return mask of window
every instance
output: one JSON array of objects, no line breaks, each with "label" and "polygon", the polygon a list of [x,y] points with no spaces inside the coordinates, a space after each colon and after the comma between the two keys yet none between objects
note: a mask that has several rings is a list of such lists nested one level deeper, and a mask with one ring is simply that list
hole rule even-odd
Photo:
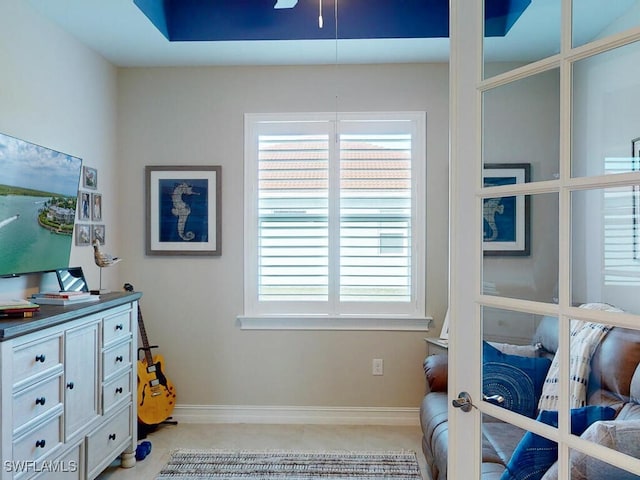
[{"label": "window", "polygon": [[425,113],[373,114],[333,114],[246,115],[245,123],[245,316],[300,316],[424,316],[425,170]]}]

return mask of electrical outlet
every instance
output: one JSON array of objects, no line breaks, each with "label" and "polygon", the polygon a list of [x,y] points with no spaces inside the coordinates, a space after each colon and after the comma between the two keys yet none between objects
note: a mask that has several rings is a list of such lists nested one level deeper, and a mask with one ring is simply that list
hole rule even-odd
[{"label": "electrical outlet", "polygon": [[383,359],[373,359],[372,364],[372,375],[378,376],[382,376],[383,374]]}]

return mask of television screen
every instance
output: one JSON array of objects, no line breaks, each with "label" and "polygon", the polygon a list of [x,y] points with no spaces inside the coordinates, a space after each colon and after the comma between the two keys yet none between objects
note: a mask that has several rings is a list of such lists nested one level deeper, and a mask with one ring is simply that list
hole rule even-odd
[{"label": "television screen", "polygon": [[69,266],[77,199],[82,162],[79,158],[0,133],[0,276],[12,276],[25,273],[51,271]]}]

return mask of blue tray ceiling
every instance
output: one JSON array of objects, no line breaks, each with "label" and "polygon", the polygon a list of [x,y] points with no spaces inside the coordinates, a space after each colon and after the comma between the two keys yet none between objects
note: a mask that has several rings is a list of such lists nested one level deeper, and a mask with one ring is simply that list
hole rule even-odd
[{"label": "blue tray ceiling", "polygon": [[[335,7],[334,0],[322,0],[324,27],[318,28],[319,0],[299,0],[293,9],[274,9],[275,0],[133,0],[137,6],[169,41],[211,41],[336,39],[411,38],[443,38],[449,36],[449,21],[448,0],[338,0],[338,32],[336,36]],[[485,32],[487,36],[505,36],[532,0],[486,0]]]}]

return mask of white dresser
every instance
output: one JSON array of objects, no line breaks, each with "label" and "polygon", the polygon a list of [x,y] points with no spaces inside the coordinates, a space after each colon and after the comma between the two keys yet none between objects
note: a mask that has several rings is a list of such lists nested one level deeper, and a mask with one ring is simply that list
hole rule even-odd
[{"label": "white dresser", "polygon": [[45,305],[32,319],[0,320],[0,400],[1,442],[0,449],[2,461],[0,479],[76,480],[94,478],[120,455],[123,467],[134,467],[137,438],[136,390],[137,330],[137,310],[140,293],[115,293],[102,296],[99,302],[63,307]]}]

